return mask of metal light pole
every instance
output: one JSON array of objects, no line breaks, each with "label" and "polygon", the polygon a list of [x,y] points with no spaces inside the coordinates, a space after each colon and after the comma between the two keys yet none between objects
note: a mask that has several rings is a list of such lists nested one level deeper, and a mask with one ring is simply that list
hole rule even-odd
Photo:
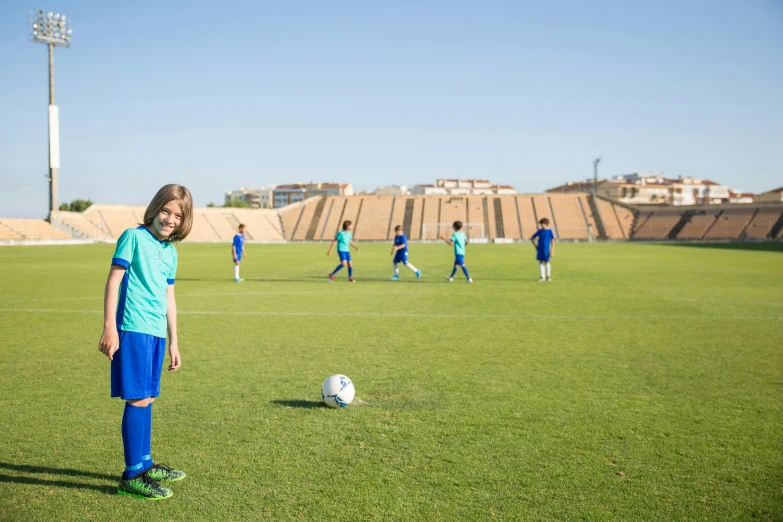
[{"label": "metal light pole", "polygon": [[54,69],[54,46],[69,48],[72,32],[69,21],[65,15],[57,14],[40,10],[32,10],[29,23],[33,29],[29,40],[34,43],[42,43],[48,45],[49,69],[49,106],[48,110],[49,146],[49,213],[58,209],[58,171],[60,167],[59,140],[59,109],[55,102]]},{"label": "metal light pole", "polygon": [[593,197],[595,198],[597,194],[597,183],[598,175],[597,177],[598,168],[598,164],[599,164],[601,160],[601,156],[600,156],[594,160],[593,164],[594,168],[593,193]]}]

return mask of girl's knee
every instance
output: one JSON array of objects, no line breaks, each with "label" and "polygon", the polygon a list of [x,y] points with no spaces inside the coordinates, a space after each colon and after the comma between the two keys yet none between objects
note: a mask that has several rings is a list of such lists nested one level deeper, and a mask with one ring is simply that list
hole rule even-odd
[{"label": "girl's knee", "polygon": [[131,406],[140,407],[145,407],[152,403],[154,400],[154,398],[146,398],[145,399],[141,399],[127,400],[126,403],[133,405]]}]

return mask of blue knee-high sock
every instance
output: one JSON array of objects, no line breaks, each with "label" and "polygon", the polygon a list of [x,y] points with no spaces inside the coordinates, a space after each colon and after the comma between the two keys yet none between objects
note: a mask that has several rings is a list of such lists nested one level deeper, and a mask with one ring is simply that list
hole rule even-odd
[{"label": "blue knee-high sock", "polygon": [[349,278],[352,278],[353,274],[353,270],[352,266],[349,266],[348,269]]},{"label": "blue knee-high sock", "polygon": [[152,418],[152,402],[145,409],[145,428],[142,443],[142,457],[143,469],[146,470],[152,467],[153,462],[151,456],[151,440]]},{"label": "blue knee-high sock", "polygon": [[145,427],[146,408],[134,406],[126,402],[122,422],[122,433],[125,462],[126,466],[125,471],[125,476],[130,477],[134,476],[143,471],[142,454],[142,443],[144,435]]},{"label": "blue knee-high sock", "polygon": [[450,276],[448,277],[453,278],[456,273],[457,269],[457,266],[455,265]]},{"label": "blue knee-high sock", "polygon": [[462,270],[466,278],[467,279],[471,278],[470,277],[466,266],[463,265],[462,268]]},{"label": "blue knee-high sock", "polygon": [[335,274],[340,271],[343,267],[342,263],[336,267],[332,273],[333,274]]}]

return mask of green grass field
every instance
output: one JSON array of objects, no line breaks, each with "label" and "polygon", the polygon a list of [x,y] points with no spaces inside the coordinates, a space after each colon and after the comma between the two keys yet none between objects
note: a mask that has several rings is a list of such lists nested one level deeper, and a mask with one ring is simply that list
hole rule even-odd
[{"label": "green grass field", "polygon": [[[333,285],[325,278],[337,260],[325,256],[327,245],[251,245],[242,271],[247,282],[234,285],[228,245],[183,244],[177,282],[182,370],[165,376],[154,414],[153,457],[190,473],[169,501],[149,502],[114,495],[123,464],[120,424],[123,403],[109,398],[109,363],[96,349],[102,326],[102,293],[113,245],[0,248],[0,520],[492,520],[782,520],[783,512],[783,252],[779,247],[717,248],[638,244],[560,244],[553,265],[553,283],[540,283],[531,245],[470,245],[467,258],[474,284],[444,282],[452,258],[446,245],[411,245],[411,260],[425,272],[421,281],[404,269],[401,282],[391,282],[389,246],[366,244],[355,258],[357,285],[348,285],[344,270]],[[320,405],[320,384],[330,373],[344,373],[354,380],[358,397],[348,409],[332,410]]]}]

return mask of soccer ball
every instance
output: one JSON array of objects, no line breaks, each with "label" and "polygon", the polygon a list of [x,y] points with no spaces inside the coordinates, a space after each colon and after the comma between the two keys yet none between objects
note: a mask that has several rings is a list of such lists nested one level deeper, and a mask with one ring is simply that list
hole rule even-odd
[{"label": "soccer ball", "polygon": [[327,378],[323,383],[321,393],[322,399],[326,405],[332,408],[342,408],[348,406],[354,398],[355,392],[354,386],[351,380],[346,376],[338,374],[334,374]]}]

